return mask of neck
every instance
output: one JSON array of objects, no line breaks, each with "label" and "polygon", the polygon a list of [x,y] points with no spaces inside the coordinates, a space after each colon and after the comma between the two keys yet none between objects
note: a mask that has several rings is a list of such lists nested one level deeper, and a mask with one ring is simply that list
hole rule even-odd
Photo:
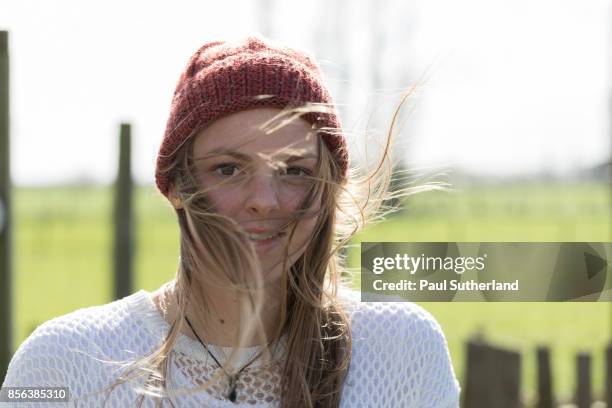
[{"label": "neck", "polygon": [[[198,336],[206,343],[224,347],[250,347],[261,345],[274,339],[280,324],[280,313],[281,299],[279,298],[280,288],[266,287],[260,294],[254,294],[255,298],[261,295],[264,302],[260,311],[257,315],[262,324],[264,337],[256,330],[239,344],[239,334],[250,321],[245,321],[245,317],[241,317],[241,302],[236,293],[222,291],[217,288],[206,287],[193,291],[190,301],[186,309],[186,314]],[[162,309],[161,301],[165,297],[165,320],[171,325],[178,317],[178,307],[176,295],[173,291],[173,285],[165,285],[153,293],[153,299],[159,309]],[[198,340],[188,325],[184,324],[181,332],[194,340]]]}]

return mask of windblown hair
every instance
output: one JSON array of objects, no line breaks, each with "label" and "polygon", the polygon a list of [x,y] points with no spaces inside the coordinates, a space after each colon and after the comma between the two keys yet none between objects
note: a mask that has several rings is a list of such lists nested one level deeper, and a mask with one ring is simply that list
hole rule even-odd
[{"label": "windblown hair", "polygon": [[[352,166],[346,179],[341,178],[341,171],[319,134],[320,129],[314,129],[318,140],[319,156],[315,172],[310,181],[307,195],[300,209],[286,225],[288,240],[292,240],[298,221],[308,217],[318,217],[315,229],[302,255],[289,265],[290,255],[287,245],[282,262],[281,295],[282,303],[279,329],[273,339],[266,339],[258,315],[264,301],[252,288],[263,283],[263,274],[256,254],[247,234],[235,221],[216,212],[196,176],[193,149],[195,137],[191,137],[173,153],[171,162],[166,170],[183,207],[175,209],[180,229],[180,260],[175,279],[175,290],[178,301],[178,314],[161,346],[149,354],[131,363],[112,388],[134,377],[145,376],[145,393],[158,397],[159,406],[167,394],[170,355],[183,326],[187,305],[192,304],[205,314],[208,306],[200,288],[203,284],[233,291],[240,297],[242,308],[238,344],[244,344],[245,339],[254,334],[265,344],[270,344],[285,336],[287,340],[283,366],[281,407],[338,407],[351,358],[351,333],[348,313],[344,310],[338,291],[351,278],[344,249],[352,237],[372,221],[378,221],[397,209],[401,198],[419,191],[438,188],[435,183],[413,188],[402,174],[394,174],[402,181],[394,191],[389,191],[395,165],[389,155],[400,109],[412,91],[408,91],[396,109],[386,139],[380,160],[369,174],[362,174]],[[280,120],[295,120],[304,113],[304,109],[296,110],[286,109],[279,114]]]}]

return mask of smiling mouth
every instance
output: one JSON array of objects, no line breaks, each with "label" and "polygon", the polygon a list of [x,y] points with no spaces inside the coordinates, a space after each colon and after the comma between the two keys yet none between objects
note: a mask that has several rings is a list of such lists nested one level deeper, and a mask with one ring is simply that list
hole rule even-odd
[{"label": "smiling mouth", "polygon": [[248,233],[249,238],[253,241],[255,242],[259,242],[270,241],[276,238],[280,237],[284,235],[284,231],[279,231],[281,232],[271,233]]}]

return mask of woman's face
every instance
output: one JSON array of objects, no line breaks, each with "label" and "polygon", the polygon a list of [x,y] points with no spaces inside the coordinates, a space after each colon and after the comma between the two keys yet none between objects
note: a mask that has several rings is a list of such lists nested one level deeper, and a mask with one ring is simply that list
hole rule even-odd
[{"label": "woman's face", "polygon": [[[309,177],[314,175],[319,152],[316,135],[310,124],[301,118],[270,132],[270,128],[276,127],[280,122],[276,120],[269,126],[262,126],[281,111],[273,108],[257,108],[232,114],[217,120],[196,135],[193,152],[198,180],[202,187],[208,190],[207,196],[214,210],[233,219],[249,233],[267,279],[276,280],[281,276],[282,260],[290,229],[286,225],[289,220],[301,207],[310,189],[312,182]],[[298,223],[290,244],[288,266],[292,265],[304,252],[316,225],[320,201],[320,196],[305,216]]]}]

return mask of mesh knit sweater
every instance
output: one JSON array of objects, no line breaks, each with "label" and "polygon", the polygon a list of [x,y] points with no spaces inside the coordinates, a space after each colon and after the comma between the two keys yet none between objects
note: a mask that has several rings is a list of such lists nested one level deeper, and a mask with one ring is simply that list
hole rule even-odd
[{"label": "mesh knit sweater", "polygon": [[[128,360],[155,349],[170,328],[148,293],[142,290],[132,295],[105,305],[87,308],[53,319],[39,326],[19,348],[12,359],[3,386],[68,386],[70,391],[71,403],[19,403],[13,405],[20,407],[78,406],[101,407],[106,394],[98,392],[115,381],[120,369],[109,361]],[[342,394],[341,407],[455,408],[459,406],[459,385],[454,374],[445,338],[439,325],[428,312],[413,303],[360,303],[353,294],[344,296],[352,324],[353,346],[350,368]],[[176,407],[278,407],[280,364],[273,359],[267,363],[254,362],[240,375],[237,388],[238,399],[235,404],[224,398],[224,387],[219,384],[195,394],[174,396]],[[192,388],[209,379],[216,370],[216,365],[198,342],[181,334],[173,350],[170,371],[170,389]],[[107,402],[108,407],[132,407],[138,395],[133,386],[138,380],[115,387]],[[239,364],[250,360],[257,348],[238,349]],[[152,408],[155,404],[150,398],[145,398],[143,406]],[[211,349],[217,353],[231,350],[219,347]],[[0,402],[0,407],[11,406]]]}]

